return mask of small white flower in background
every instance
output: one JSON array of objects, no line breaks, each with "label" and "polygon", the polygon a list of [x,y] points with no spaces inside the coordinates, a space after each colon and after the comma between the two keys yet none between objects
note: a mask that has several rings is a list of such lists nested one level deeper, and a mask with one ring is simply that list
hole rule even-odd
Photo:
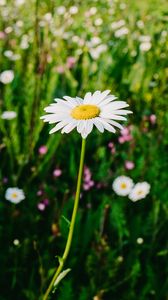
[{"label": "small white flower in background", "polygon": [[1,118],[3,119],[10,120],[16,118],[17,115],[16,112],[12,111],[5,111],[1,114]]},{"label": "small white flower in background", "polygon": [[15,0],[15,5],[18,6],[23,5],[25,2],[25,0]]},{"label": "small white flower in background", "polygon": [[77,14],[78,12],[78,7],[76,6],[71,6],[69,10],[69,13],[73,15],[73,14]]},{"label": "small white flower in background", "polygon": [[91,55],[93,59],[98,59],[103,52],[107,51],[107,45],[103,44],[100,45],[95,48],[91,48],[90,51],[90,55]]},{"label": "small white flower in background", "polygon": [[114,36],[118,38],[124,36],[128,34],[129,32],[128,28],[124,27],[121,28],[115,31]]},{"label": "small white flower in background", "polygon": [[66,8],[63,6],[58,6],[60,7],[56,8],[56,13],[59,15],[64,15],[66,11]]},{"label": "small white flower in background", "polygon": [[142,35],[139,37],[139,41],[143,43],[148,42],[152,41],[151,40],[151,36],[147,35]]},{"label": "small white flower in background", "polygon": [[142,245],[144,241],[143,238],[139,237],[138,239],[137,237],[137,244],[141,245],[141,243]]},{"label": "small white flower in background", "polygon": [[94,23],[96,27],[97,26],[101,26],[103,22],[104,21],[100,18],[99,18],[97,19],[96,19]]},{"label": "small white flower in background", "polygon": [[0,5],[2,6],[6,4],[6,0],[0,0]]},{"label": "small white flower in background", "polygon": [[111,28],[114,29],[114,30],[119,28],[125,25],[125,21],[124,20],[120,20],[116,22],[114,22],[111,24]]},{"label": "small white flower in background", "polygon": [[135,184],[135,185],[129,195],[129,199],[134,202],[135,202],[144,198],[149,194],[150,189],[150,185],[146,182],[143,182],[139,183]]},{"label": "small white flower in background", "polygon": [[14,54],[13,51],[9,50],[5,50],[7,51],[4,51],[4,56],[9,57],[7,58],[11,58],[13,55]]},{"label": "small white flower in background", "polygon": [[130,177],[124,176],[121,176],[117,177],[114,181],[112,185],[112,187],[116,194],[120,196],[126,196],[130,193],[132,189],[134,184],[132,179]]},{"label": "small white flower in background", "polygon": [[143,42],[139,45],[141,46],[139,47],[142,52],[146,52],[150,50],[152,46],[153,45],[149,42]]},{"label": "small white flower in background", "polygon": [[19,246],[20,245],[20,241],[18,239],[14,239],[13,242],[14,246]]},{"label": "small white flower in background", "polygon": [[105,129],[110,132],[115,133],[116,131],[114,127],[121,129],[123,128],[120,123],[115,121],[126,120],[125,116],[133,112],[123,109],[129,106],[125,101],[113,101],[117,99],[114,95],[109,95],[110,89],[103,92],[97,91],[92,94],[91,92],[86,93],[84,99],[77,97],[73,98],[68,96],[64,96],[63,99],[55,99],[56,103],[54,103],[44,109],[48,114],[41,117],[45,122],[49,122],[51,124],[58,123],[54,128],[50,130],[50,134],[55,132],[61,129],[61,133],[67,133],[71,132],[75,128],[77,128],[77,132],[81,134],[82,138],[86,138],[92,131],[94,126],[101,132],[103,133]]},{"label": "small white flower in background", "polygon": [[5,193],[5,199],[11,202],[12,203],[17,204],[21,202],[21,201],[25,199],[24,191],[23,190],[16,187],[12,188],[8,188]]},{"label": "small white flower in background", "polygon": [[2,84],[7,84],[12,82],[14,78],[14,72],[11,70],[7,70],[3,71],[0,75],[0,82],[4,83]]}]

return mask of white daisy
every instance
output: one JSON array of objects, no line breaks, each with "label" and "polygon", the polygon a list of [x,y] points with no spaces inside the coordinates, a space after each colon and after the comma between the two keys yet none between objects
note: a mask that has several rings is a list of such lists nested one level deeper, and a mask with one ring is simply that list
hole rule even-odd
[{"label": "white daisy", "polygon": [[49,122],[51,124],[58,123],[49,133],[53,133],[61,129],[61,133],[67,133],[71,132],[75,128],[77,128],[77,132],[81,134],[82,138],[86,138],[91,132],[94,125],[100,132],[104,132],[105,129],[111,132],[115,133],[116,131],[114,127],[123,128],[117,121],[126,120],[125,116],[131,112],[131,111],[123,109],[129,106],[125,101],[115,101],[117,98],[113,95],[109,95],[110,91],[108,90],[103,92],[97,91],[92,94],[90,92],[86,93],[84,99],[77,97],[73,98],[68,96],[64,96],[63,99],[55,99],[56,103],[54,103],[44,109],[48,114],[41,117],[45,122]]},{"label": "white daisy", "polygon": [[12,111],[5,111],[1,114],[1,118],[3,119],[10,120],[16,118],[17,115],[16,112]]},{"label": "white daisy", "polygon": [[25,199],[25,196],[23,190],[16,187],[12,188],[8,188],[5,193],[5,196],[6,200],[10,201],[12,203],[17,204],[21,202],[21,201]]},{"label": "white daisy", "polygon": [[4,83],[2,84],[7,84],[13,81],[14,77],[14,72],[11,70],[7,70],[3,71],[0,75],[0,82]]},{"label": "white daisy", "polygon": [[150,185],[146,182],[143,182],[135,184],[134,188],[132,190],[129,195],[129,199],[133,201],[134,202],[135,202],[142,199],[146,197],[150,190]]},{"label": "white daisy", "polygon": [[131,192],[131,188],[132,190],[134,183],[133,185],[133,180],[130,178],[126,176],[121,176],[117,177],[114,181],[112,185],[112,187],[116,194],[120,196],[126,196]]}]

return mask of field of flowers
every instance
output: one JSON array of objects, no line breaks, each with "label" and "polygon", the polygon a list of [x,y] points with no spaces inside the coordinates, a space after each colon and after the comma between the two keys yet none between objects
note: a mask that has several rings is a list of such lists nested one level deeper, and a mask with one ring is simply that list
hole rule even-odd
[{"label": "field of flowers", "polygon": [[167,263],[168,247],[167,231],[168,225],[168,158],[167,154],[168,142],[168,66],[167,61],[168,39],[168,24],[167,1],[99,0],[72,1],[68,0],[0,0],[0,190],[0,300],[42,300],[65,248],[73,206],[80,157],[81,137],[75,128],[70,134],[63,134],[59,131],[50,135],[49,131],[54,127],[39,118],[45,114],[44,108],[53,103],[55,98],[66,96],[83,98],[89,92],[111,90],[111,94],[128,103],[132,114],[128,115],[127,121],[118,121],[125,127],[116,129],[116,133],[105,131],[101,134],[95,127],[86,140],[86,151],[79,206],[70,253],[64,267],[71,270],[47,299],[72,300],[168,300],[168,267]]}]

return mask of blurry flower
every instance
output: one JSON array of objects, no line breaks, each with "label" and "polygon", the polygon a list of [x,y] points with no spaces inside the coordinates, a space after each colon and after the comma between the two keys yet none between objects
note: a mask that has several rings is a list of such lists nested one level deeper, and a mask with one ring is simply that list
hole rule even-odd
[{"label": "blurry flower", "polygon": [[116,150],[115,147],[114,143],[110,142],[109,144],[108,142],[108,146],[110,149],[112,154],[114,154]]},{"label": "blurry flower", "polygon": [[134,162],[130,161],[125,161],[125,168],[128,170],[132,170],[135,166]]},{"label": "blurry flower", "polygon": [[138,239],[137,237],[137,243],[139,244],[143,244],[144,241],[143,238],[139,237]]},{"label": "blurry flower", "polygon": [[66,11],[66,8],[64,6],[60,6],[56,9],[56,13],[59,15],[64,15]]},{"label": "blurry flower", "polygon": [[16,112],[12,111],[4,111],[1,116],[2,119],[10,120],[16,118],[17,115]]},{"label": "blurry flower", "polygon": [[66,64],[69,69],[73,68],[76,62],[76,58],[71,56],[67,58],[67,60]]},{"label": "blurry flower", "polygon": [[47,153],[48,149],[45,145],[41,145],[43,146],[40,146],[38,150],[39,154],[43,155]]},{"label": "blurry flower", "polygon": [[78,7],[76,6],[71,6],[69,10],[69,13],[73,15],[73,14],[77,14],[78,12]]},{"label": "blurry flower", "polygon": [[68,96],[63,96],[64,100],[60,99],[55,99],[56,103],[54,103],[44,109],[48,114],[41,117],[45,122],[49,122],[51,124],[58,123],[49,133],[51,134],[61,129],[61,133],[67,133],[71,132],[75,128],[77,128],[77,132],[81,134],[82,138],[86,138],[90,134],[93,129],[94,125],[100,132],[104,132],[105,129],[109,131],[115,133],[116,131],[114,127],[122,129],[123,127],[115,120],[126,120],[124,116],[131,113],[131,111],[123,109],[129,106],[125,101],[113,101],[117,98],[113,95],[109,95],[110,89],[103,92],[97,91],[92,94],[90,92],[86,93],[84,99],[77,97],[73,98]]},{"label": "blurry flower", "polygon": [[38,190],[37,192],[37,196],[41,196],[43,193],[43,191],[42,190]]},{"label": "blurry flower", "polygon": [[132,190],[134,184],[133,183],[132,179],[126,176],[120,176],[118,177],[114,180],[112,185],[113,189],[117,195],[123,196],[127,196],[131,191],[131,188]]},{"label": "blurry flower", "polygon": [[111,24],[111,28],[114,29],[114,30],[119,28],[125,25],[125,21],[123,20],[119,20],[118,22],[114,22]]},{"label": "blurry flower", "polygon": [[18,239],[14,239],[13,242],[14,246],[19,246],[20,245],[20,241]]},{"label": "blurry flower", "polygon": [[3,178],[3,182],[4,184],[8,183],[8,178],[6,177]]},{"label": "blurry flower", "polygon": [[25,0],[15,0],[15,5],[18,6],[23,5],[25,2]]},{"label": "blurry flower", "polygon": [[5,193],[5,196],[6,200],[10,201],[12,203],[17,204],[21,202],[21,201],[25,199],[25,196],[23,190],[16,187],[12,188],[8,188]]},{"label": "blurry flower", "polygon": [[0,0],[0,5],[2,6],[6,4],[6,0]]},{"label": "blurry flower", "polygon": [[59,74],[63,74],[65,71],[65,67],[63,66],[58,66],[56,69]]},{"label": "blurry flower", "polygon": [[154,125],[156,122],[156,115],[155,114],[151,114],[149,117],[149,119],[152,125]]},{"label": "blurry flower", "polygon": [[144,22],[142,20],[138,20],[136,23],[139,28],[143,28],[144,26]]},{"label": "blurry flower", "polygon": [[139,183],[135,184],[135,185],[129,195],[129,199],[134,202],[135,202],[142,199],[146,197],[150,190],[150,185],[146,182],[143,182]]},{"label": "blurry flower", "polygon": [[103,21],[101,18],[97,18],[99,19],[96,19],[94,23],[96,25],[94,26],[98,26],[102,25]]},{"label": "blurry flower", "polygon": [[115,31],[114,36],[118,38],[119,37],[121,37],[127,35],[129,32],[128,28],[124,27],[121,28]]},{"label": "blurry flower", "polygon": [[95,7],[91,7],[89,11],[90,15],[95,15],[97,11],[97,8]]},{"label": "blurry flower", "polygon": [[37,207],[40,211],[44,211],[46,207],[44,203],[43,202],[39,202],[37,205]]},{"label": "blurry flower", "polygon": [[151,37],[148,35],[142,35],[139,37],[139,41],[143,43],[145,43],[146,41],[146,43],[151,41]]},{"label": "blurry flower", "polygon": [[12,32],[13,30],[14,29],[10,26],[9,26],[4,29],[4,30],[6,34],[8,34]]},{"label": "blurry flower", "polygon": [[53,172],[53,176],[56,177],[57,177],[61,176],[62,172],[62,170],[57,168],[57,170],[56,168]]},{"label": "blurry flower", "polygon": [[107,49],[107,45],[103,44],[100,45],[95,48],[91,48],[90,51],[90,53],[92,57],[92,58],[97,59],[100,57],[101,53],[105,52]]},{"label": "blurry flower", "polygon": [[55,223],[53,223],[51,227],[52,234],[55,236],[60,236],[61,235],[58,225]]},{"label": "blurry flower", "polygon": [[7,70],[3,71],[0,75],[0,82],[4,83],[2,84],[7,84],[12,82],[14,78],[14,72],[11,70]]},{"label": "blurry flower", "polygon": [[29,39],[28,35],[24,34],[26,35],[23,35],[21,40],[20,47],[20,48],[24,50],[28,48],[29,46]]},{"label": "blurry flower", "polygon": [[52,19],[52,14],[48,12],[49,13],[46,13],[43,17],[45,21],[50,22]]},{"label": "blurry flower", "polygon": [[6,34],[2,31],[0,31],[0,39],[4,39],[6,36]]},{"label": "blurry flower", "polygon": [[152,45],[150,42],[144,42],[140,44],[140,50],[144,52],[148,51],[148,49],[149,51]]},{"label": "blurry flower", "polygon": [[7,51],[4,51],[4,56],[8,57],[9,58],[13,56],[13,51],[9,50],[5,50]]},{"label": "blurry flower", "polygon": [[124,259],[123,256],[119,256],[118,255],[117,260],[119,263],[123,262]]},{"label": "blurry flower", "polygon": [[126,142],[132,140],[132,137],[130,131],[130,127],[125,127],[121,130],[120,134],[121,132],[121,135],[118,139],[119,143],[121,144]]}]

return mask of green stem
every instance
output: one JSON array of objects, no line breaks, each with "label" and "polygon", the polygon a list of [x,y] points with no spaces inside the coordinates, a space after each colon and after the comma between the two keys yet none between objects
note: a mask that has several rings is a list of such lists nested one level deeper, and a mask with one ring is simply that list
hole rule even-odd
[{"label": "green stem", "polygon": [[84,161],[85,154],[85,150],[86,140],[84,139],[82,139],[81,153],[80,160],[79,170],[78,175],[76,193],[75,198],[73,211],[70,225],[69,232],[66,245],[65,248],[62,258],[60,259],[59,266],[56,271],[46,292],[43,298],[43,300],[47,300],[48,297],[50,293],[57,278],[61,272],[63,268],[68,255],[70,250],[73,236],[75,222],[77,213],[80,196],[80,190],[82,178]]}]

